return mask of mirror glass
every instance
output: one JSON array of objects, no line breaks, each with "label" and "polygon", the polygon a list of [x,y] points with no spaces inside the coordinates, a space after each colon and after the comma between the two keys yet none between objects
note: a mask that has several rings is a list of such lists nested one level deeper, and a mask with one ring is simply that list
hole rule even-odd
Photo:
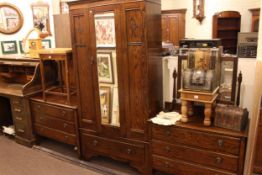
[{"label": "mirror glass", "polygon": [[23,18],[22,14],[18,8],[11,4],[4,3],[0,3],[0,32],[6,34],[12,34],[18,31],[19,31],[23,24]]},{"label": "mirror glass", "polygon": [[118,92],[117,59],[116,49],[115,28],[115,17],[114,12],[104,13],[94,15],[96,37],[97,59],[96,64],[97,62],[98,79],[99,85],[100,105],[101,117],[101,121],[103,125],[110,125],[120,127],[119,112],[119,103]]}]

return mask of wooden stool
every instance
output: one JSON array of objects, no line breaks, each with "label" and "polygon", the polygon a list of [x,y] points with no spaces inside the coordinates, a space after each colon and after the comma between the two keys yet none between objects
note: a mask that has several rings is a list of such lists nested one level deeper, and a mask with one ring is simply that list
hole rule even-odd
[{"label": "wooden stool", "polygon": [[[40,59],[40,69],[42,82],[43,96],[44,101],[46,101],[46,94],[56,95],[61,96],[65,96],[67,100],[67,104],[71,105],[70,104],[70,96],[76,93],[77,92],[70,87],[69,76],[69,67],[68,63],[71,58],[72,60],[72,49],[70,48],[56,48],[54,49],[42,49],[38,51]],[[57,62],[59,67],[59,85],[48,88],[45,81],[45,76],[44,72],[45,67],[43,62],[46,60],[53,60]],[[58,92],[57,89],[61,89],[61,92]],[[65,80],[63,82],[63,76]]]},{"label": "wooden stool", "polygon": [[204,115],[205,113],[204,125],[206,126],[210,126],[211,124],[211,120],[212,106],[218,96],[218,92],[217,94],[219,88],[217,87],[212,93],[204,92],[199,92],[195,91],[185,90],[180,89],[179,91],[181,94],[181,103],[182,101],[181,110],[182,116],[181,121],[184,122],[188,122],[188,114],[191,115],[193,114],[193,106],[192,102],[200,102],[205,104],[205,108]]}]

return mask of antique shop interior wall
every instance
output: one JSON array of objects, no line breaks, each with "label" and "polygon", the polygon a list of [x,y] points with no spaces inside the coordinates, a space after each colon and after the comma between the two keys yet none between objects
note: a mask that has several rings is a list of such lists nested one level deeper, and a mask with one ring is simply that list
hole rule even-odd
[{"label": "antique shop interior wall", "polygon": [[[213,15],[217,12],[229,10],[232,11],[239,11],[241,15],[241,32],[250,32],[251,28],[251,14],[248,9],[255,8],[260,8],[260,0],[205,0],[205,18],[201,25],[193,16],[193,0],[162,0],[162,10],[177,9],[187,9],[186,16],[186,26],[185,37],[188,38],[204,39],[208,39],[212,38],[212,21]],[[247,107],[249,111],[251,111],[252,105],[252,95],[249,93],[253,91],[254,85],[254,80],[256,60],[248,58],[240,58],[239,61],[238,70],[242,72],[243,78],[241,93],[241,100],[240,105],[243,107]]]},{"label": "antique shop interior wall", "polygon": [[[19,43],[33,27],[33,19],[31,7],[31,3],[36,2],[38,1],[34,0],[10,0],[7,1],[5,0],[0,0],[0,3],[5,2],[7,2],[14,5],[18,8],[19,8],[23,15],[24,21],[22,28],[16,33],[14,34],[8,35],[0,33],[0,42],[3,41],[17,40],[18,53],[20,53],[19,50]],[[52,0],[42,0],[42,2],[45,2],[49,4],[49,9],[50,25],[51,33],[53,34],[54,29],[52,13]],[[54,46],[54,35],[45,39],[51,39],[51,45]],[[2,54],[2,51],[0,51],[0,54]]]}]

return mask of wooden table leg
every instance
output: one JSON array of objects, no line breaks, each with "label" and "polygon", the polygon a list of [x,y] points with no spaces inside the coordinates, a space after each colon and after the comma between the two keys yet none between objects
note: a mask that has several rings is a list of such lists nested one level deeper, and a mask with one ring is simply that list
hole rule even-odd
[{"label": "wooden table leg", "polygon": [[193,102],[189,101],[187,103],[187,112],[188,116],[192,116],[193,114]]},{"label": "wooden table leg", "polygon": [[188,122],[187,109],[187,103],[189,103],[185,100],[182,100],[181,110],[182,116],[181,121],[184,122]]},{"label": "wooden table leg", "polygon": [[211,103],[207,103],[205,104],[205,108],[204,115],[205,113],[204,125],[206,126],[210,126],[211,124],[211,109],[212,111],[211,107],[212,109],[212,104]]}]

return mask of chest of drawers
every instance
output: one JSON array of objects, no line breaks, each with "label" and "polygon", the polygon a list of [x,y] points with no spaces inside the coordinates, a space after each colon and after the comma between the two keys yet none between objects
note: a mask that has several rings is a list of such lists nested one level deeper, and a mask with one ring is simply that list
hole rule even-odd
[{"label": "chest of drawers", "polygon": [[78,130],[77,114],[76,109],[67,107],[65,106],[50,104],[43,102],[31,100],[30,104],[31,108],[31,112],[33,117],[33,121],[34,131],[37,135],[43,136],[61,142],[78,147],[79,147]]},{"label": "chest of drawers", "polygon": [[179,175],[195,174],[208,175],[242,175],[245,155],[246,139],[246,133],[234,132],[224,129],[212,127],[204,127],[201,122],[184,124],[179,123],[175,126],[163,126],[152,124],[150,124],[151,145],[152,155],[152,164],[154,169],[164,172]]}]

